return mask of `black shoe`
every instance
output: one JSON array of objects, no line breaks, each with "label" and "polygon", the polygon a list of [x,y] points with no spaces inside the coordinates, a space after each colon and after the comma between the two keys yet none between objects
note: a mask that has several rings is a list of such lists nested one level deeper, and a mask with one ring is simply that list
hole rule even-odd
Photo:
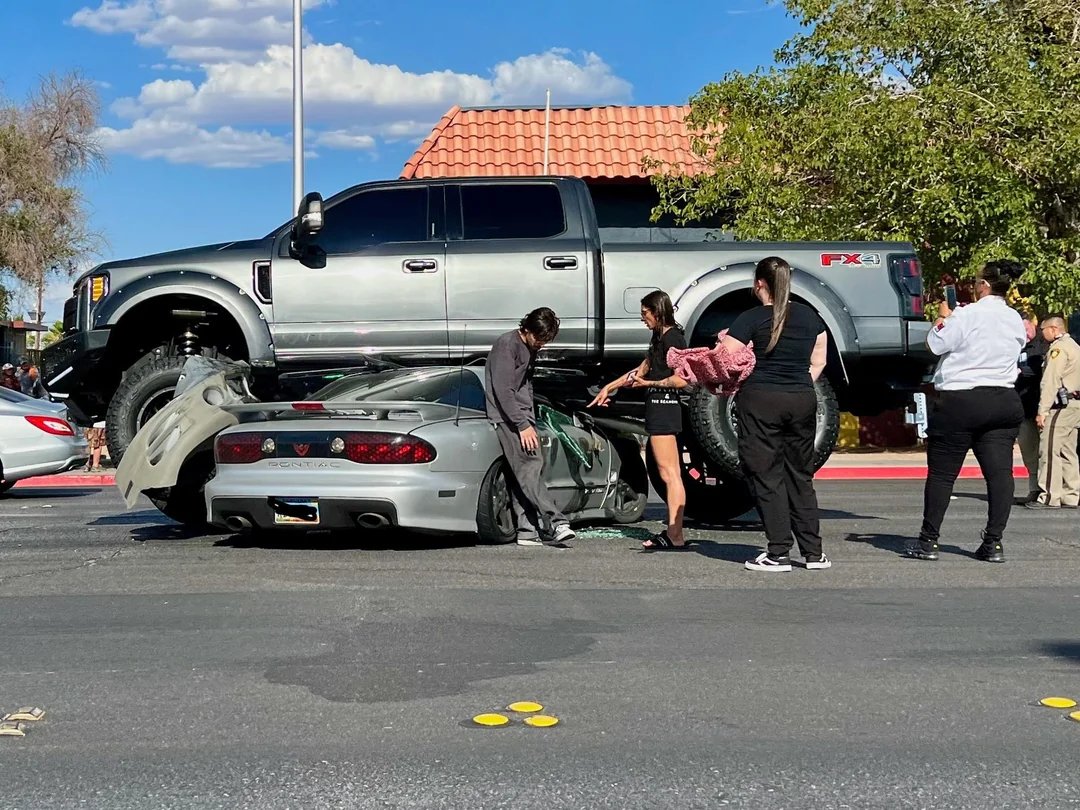
[{"label": "black shoe", "polygon": [[984,536],[982,544],[974,553],[975,558],[981,561],[996,563],[1005,563],[1006,559],[1003,553],[1002,545],[1000,541],[987,541]]},{"label": "black shoe", "polygon": [[1062,508],[1056,505],[1050,505],[1036,500],[1024,504],[1025,508],[1035,510],[1054,510]]},{"label": "black shoe", "polygon": [[910,558],[928,561],[936,561],[939,559],[938,550],[938,544],[935,542],[925,541],[920,539],[911,544],[904,552],[905,556]]}]

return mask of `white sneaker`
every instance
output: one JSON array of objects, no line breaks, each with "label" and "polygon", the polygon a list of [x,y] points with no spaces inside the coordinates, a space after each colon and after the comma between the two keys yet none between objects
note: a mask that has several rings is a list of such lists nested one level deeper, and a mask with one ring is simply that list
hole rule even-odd
[{"label": "white sneaker", "polygon": [[808,570],[824,570],[832,567],[832,563],[823,553],[818,560],[813,561],[808,558],[805,561],[805,568]]},{"label": "white sneaker", "polygon": [[775,558],[770,557],[767,552],[763,552],[754,559],[744,563],[746,569],[756,571],[779,572],[792,572],[792,567],[789,557]]},{"label": "white sneaker", "polygon": [[560,545],[576,539],[576,535],[569,524],[560,524],[554,527],[554,533],[550,545]]},{"label": "white sneaker", "polygon": [[518,536],[515,543],[520,546],[542,546],[543,544],[538,536]]}]

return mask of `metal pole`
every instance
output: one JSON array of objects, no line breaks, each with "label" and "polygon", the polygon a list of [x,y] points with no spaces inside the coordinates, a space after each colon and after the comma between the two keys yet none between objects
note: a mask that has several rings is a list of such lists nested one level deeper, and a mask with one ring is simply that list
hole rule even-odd
[{"label": "metal pole", "polygon": [[548,176],[549,170],[549,144],[550,126],[551,104],[551,92],[549,88],[546,93],[545,119],[543,157],[543,174]]},{"label": "metal pole", "polygon": [[302,0],[293,0],[293,202],[291,215],[295,215],[304,194],[304,181],[303,112]]}]

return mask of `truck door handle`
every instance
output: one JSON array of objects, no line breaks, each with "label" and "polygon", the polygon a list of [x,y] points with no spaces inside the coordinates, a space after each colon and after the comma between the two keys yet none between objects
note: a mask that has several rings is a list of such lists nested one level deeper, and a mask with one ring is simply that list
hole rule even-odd
[{"label": "truck door handle", "polygon": [[569,256],[550,256],[544,258],[543,262],[546,269],[550,270],[573,269],[578,266],[578,261],[576,257]]},{"label": "truck door handle", "polygon": [[414,273],[427,272],[434,272],[437,268],[436,260],[424,259],[405,260],[402,265],[406,272]]}]

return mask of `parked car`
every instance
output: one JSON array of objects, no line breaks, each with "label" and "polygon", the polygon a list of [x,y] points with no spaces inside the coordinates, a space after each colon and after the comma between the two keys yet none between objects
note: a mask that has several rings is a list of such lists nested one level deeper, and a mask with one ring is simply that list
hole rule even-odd
[{"label": "parked car", "polygon": [[[692,346],[714,345],[718,333],[755,302],[749,292],[757,260],[779,254],[793,265],[792,296],[815,309],[831,336],[828,364],[817,386],[819,402],[815,465],[822,465],[836,444],[841,410],[867,416],[903,406],[933,365],[924,342],[931,326],[923,317],[921,267],[909,242],[707,242],[707,231],[643,229],[630,234],[599,229],[590,192],[581,179],[557,177],[400,180],[357,185],[326,200],[310,193],[295,217],[261,238],[180,250],[99,265],[79,278],[64,311],[64,339],[44,350],[42,369],[47,388],[79,409],[87,423],[106,417],[110,457],[119,461],[137,430],[170,399],[187,357],[200,354],[250,363],[261,399],[282,398],[281,377],[293,371],[354,363],[371,352],[405,365],[445,365],[484,357],[495,338],[537,305],[551,306],[563,320],[559,338],[545,351],[550,363],[586,373],[574,391],[587,402],[586,388],[638,364],[648,340],[639,320],[639,299],[658,287],[670,292]],[[750,504],[737,457],[733,403],[700,390],[686,397],[683,467],[689,513],[716,520],[741,514]],[[627,394],[612,406],[619,416],[634,416],[642,398]],[[562,403],[569,392],[548,391]]]},{"label": "parked car", "polygon": [[65,404],[43,399],[37,399],[6,388],[0,388],[0,494],[6,493],[19,481],[27,478],[62,473],[85,465],[88,457],[87,441],[69,420]]},{"label": "parked car", "polygon": [[[396,368],[345,375],[305,399],[293,402],[255,402],[245,393],[241,378],[196,357],[186,370],[181,393],[140,430],[117,470],[117,483],[131,507],[143,491],[169,516],[190,524],[209,524],[236,532],[271,530],[408,528],[412,530],[476,533],[484,543],[514,540],[504,458],[493,429],[485,415],[483,368],[467,367]],[[539,404],[538,430],[545,459],[545,479],[557,504],[573,521],[602,520],[629,523],[641,519],[648,495],[648,476],[641,455],[640,426],[634,422],[565,412],[549,402]],[[204,502],[173,498],[170,489],[179,478],[207,477]]]}]

